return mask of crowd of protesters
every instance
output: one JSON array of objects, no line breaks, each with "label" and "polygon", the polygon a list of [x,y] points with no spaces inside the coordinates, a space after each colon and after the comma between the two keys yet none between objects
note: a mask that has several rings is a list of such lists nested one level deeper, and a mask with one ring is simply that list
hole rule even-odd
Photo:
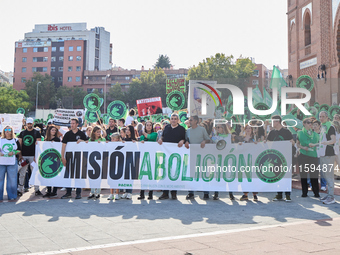
[{"label": "crowd of protesters", "polygon": [[[300,131],[295,128],[290,130],[282,125],[282,120],[280,116],[273,116],[271,122],[264,122],[253,119],[246,126],[236,125],[231,126],[230,122],[215,125],[213,119],[208,119],[203,121],[196,116],[192,116],[184,123],[180,123],[179,116],[175,113],[171,115],[170,119],[164,119],[159,122],[154,123],[150,120],[138,122],[134,117],[135,113],[132,108],[127,119],[110,119],[108,125],[103,124],[102,120],[80,127],[78,118],[71,119],[69,130],[65,131],[61,128],[50,123],[45,127],[41,125],[34,126],[33,118],[27,118],[20,133],[15,135],[12,126],[5,126],[1,132],[1,145],[0,156],[7,159],[0,162],[0,200],[3,200],[4,186],[6,176],[8,200],[15,200],[29,190],[29,179],[32,171],[31,165],[35,160],[35,145],[37,141],[50,141],[62,143],[62,163],[66,166],[65,150],[68,142],[141,142],[176,143],[180,147],[184,146],[189,148],[191,144],[199,144],[203,149],[207,143],[218,143],[223,139],[227,144],[260,143],[270,141],[290,141],[292,145],[292,161],[299,171],[302,189],[301,197],[308,197],[308,185],[312,190],[314,197],[319,198],[325,204],[335,203],[334,194],[334,167],[339,161],[340,116],[336,114],[331,122],[327,112],[323,111],[319,112],[319,120],[313,117],[303,119],[303,127]],[[108,200],[132,199],[132,189],[120,190],[111,188]],[[38,186],[34,186],[36,196],[51,197],[57,197],[58,187],[47,187],[47,192],[43,195]],[[163,190],[159,199],[177,199],[177,190]],[[285,198],[282,192],[278,192],[273,201],[291,201],[290,192],[285,192]],[[87,199],[96,199],[100,198],[101,189],[92,189]],[[67,192],[60,198],[67,199],[72,197],[72,187],[61,188]],[[327,195],[321,199],[319,193],[319,178],[322,192],[327,190]],[[185,199],[195,199],[194,191],[190,191]],[[81,199],[81,188],[76,188],[76,199]],[[209,191],[203,191],[203,199],[210,199]],[[244,192],[239,200],[248,200],[248,192]],[[141,190],[138,199],[145,199],[145,190]],[[252,192],[253,200],[258,201],[257,192]],[[213,199],[219,200],[219,192],[214,192]],[[149,190],[148,199],[153,199],[153,191]],[[234,194],[229,191],[229,199],[234,200]]]}]

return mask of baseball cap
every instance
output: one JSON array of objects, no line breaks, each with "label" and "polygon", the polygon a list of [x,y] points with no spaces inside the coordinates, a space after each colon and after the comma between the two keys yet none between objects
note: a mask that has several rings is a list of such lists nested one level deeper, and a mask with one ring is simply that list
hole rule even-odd
[{"label": "baseball cap", "polygon": [[27,118],[26,123],[26,124],[30,123],[33,124],[34,123],[33,118]]}]

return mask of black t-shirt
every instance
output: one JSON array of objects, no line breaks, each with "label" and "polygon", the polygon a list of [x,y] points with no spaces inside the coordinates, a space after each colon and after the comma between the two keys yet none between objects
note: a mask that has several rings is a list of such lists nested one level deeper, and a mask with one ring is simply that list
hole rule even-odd
[{"label": "black t-shirt", "polygon": [[[55,137],[51,139],[51,141],[56,142],[61,142],[60,138],[56,137]],[[45,139],[45,141],[46,141],[46,140]]]},{"label": "black t-shirt", "polygon": [[118,132],[118,131],[117,127],[115,127],[111,130],[109,127],[106,131],[106,135],[107,133],[106,140],[109,141],[111,140],[110,135],[116,132]]},{"label": "black t-shirt", "polygon": [[258,139],[265,135],[265,132],[263,127],[261,126],[259,127],[258,128],[258,134],[256,135],[258,135],[257,139]]},{"label": "black t-shirt", "polygon": [[182,140],[185,140],[185,135],[186,131],[185,128],[179,125],[175,128],[171,128],[173,127],[170,125],[166,125],[164,129],[162,134],[163,142],[177,143]]},{"label": "black t-shirt", "polygon": [[[334,156],[335,154],[334,149],[334,145],[327,145],[326,148],[325,156]],[[326,134],[326,137],[327,141],[331,140],[331,135],[332,135],[336,136],[336,132],[334,127],[332,126],[331,126]]]},{"label": "black t-shirt", "polygon": [[269,134],[268,135],[267,140],[270,141],[289,141],[293,139],[293,137],[291,133],[288,129],[282,128],[279,130],[271,130]]},{"label": "black t-shirt", "polygon": [[84,133],[78,129],[79,130],[75,133],[74,134],[72,130],[71,130],[66,133],[65,134],[63,138],[62,143],[75,142],[76,142],[80,139],[85,141],[88,140],[88,139]]},{"label": "black t-shirt", "polygon": [[25,130],[20,133],[18,137],[22,139],[22,149],[21,147],[22,156],[35,156],[35,144],[38,138],[41,138],[41,133],[34,129],[31,131]]}]

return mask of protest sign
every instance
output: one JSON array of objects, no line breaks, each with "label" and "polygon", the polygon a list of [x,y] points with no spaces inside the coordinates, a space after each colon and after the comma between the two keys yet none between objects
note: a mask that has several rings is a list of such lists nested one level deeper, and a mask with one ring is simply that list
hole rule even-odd
[{"label": "protest sign", "polygon": [[136,100],[136,102],[138,110],[138,115],[141,117],[149,115],[158,114],[162,114],[162,104],[161,97],[156,97],[152,98],[148,98]]},{"label": "protest sign", "polygon": [[54,118],[53,120],[53,124],[61,126],[67,126],[70,124],[70,120],[73,118],[77,118],[78,119],[80,124],[82,124],[84,115],[84,110],[80,109],[60,109],[60,108],[55,110]]},{"label": "protest sign", "polygon": [[8,125],[13,127],[15,133],[20,133],[22,129],[22,122],[24,115],[22,114],[0,114],[0,128],[1,132],[4,127]]},{"label": "protest sign", "polygon": [[185,79],[183,78],[181,79],[167,79],[166,82],[166,94],[168,94],[174,91],[178,91],[182,93],[185,93],[186,89],[185,83]]}]

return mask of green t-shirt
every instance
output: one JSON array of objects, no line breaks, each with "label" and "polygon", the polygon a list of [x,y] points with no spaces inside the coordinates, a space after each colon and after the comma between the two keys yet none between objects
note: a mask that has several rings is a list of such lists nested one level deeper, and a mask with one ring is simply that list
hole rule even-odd
[{"label": "green t-shirt", "polygon": [[155,142],[157,141],[157,133],[155,132],[152,133],[147,135],[146,140],[144,135],[140,136],[140,141],[144,141]]},{"label": "green t-shirt", "polygon": [[[301,145],[301,146],[308,147],[309,147],[310,142],[311,143],[315,144],[319,142],[319,136],[316,132],[312,131],[311,134],[307,134],[307,131],[303,129],[304,130],[298,131],[297,137]],[[300,153],[307,156],[313,157],[317,157],[317,154],[316,147],[312,147],[314,148],[309,148],[308,150],[300,149]]]},{"label": "green t-shirt", "polygon": [[104,141],[102,142],[106,141],[106,139],[102,137],[103,138],[100,138],[96,140],[92,141],[90,138],[89,141],[94,142]]}]

